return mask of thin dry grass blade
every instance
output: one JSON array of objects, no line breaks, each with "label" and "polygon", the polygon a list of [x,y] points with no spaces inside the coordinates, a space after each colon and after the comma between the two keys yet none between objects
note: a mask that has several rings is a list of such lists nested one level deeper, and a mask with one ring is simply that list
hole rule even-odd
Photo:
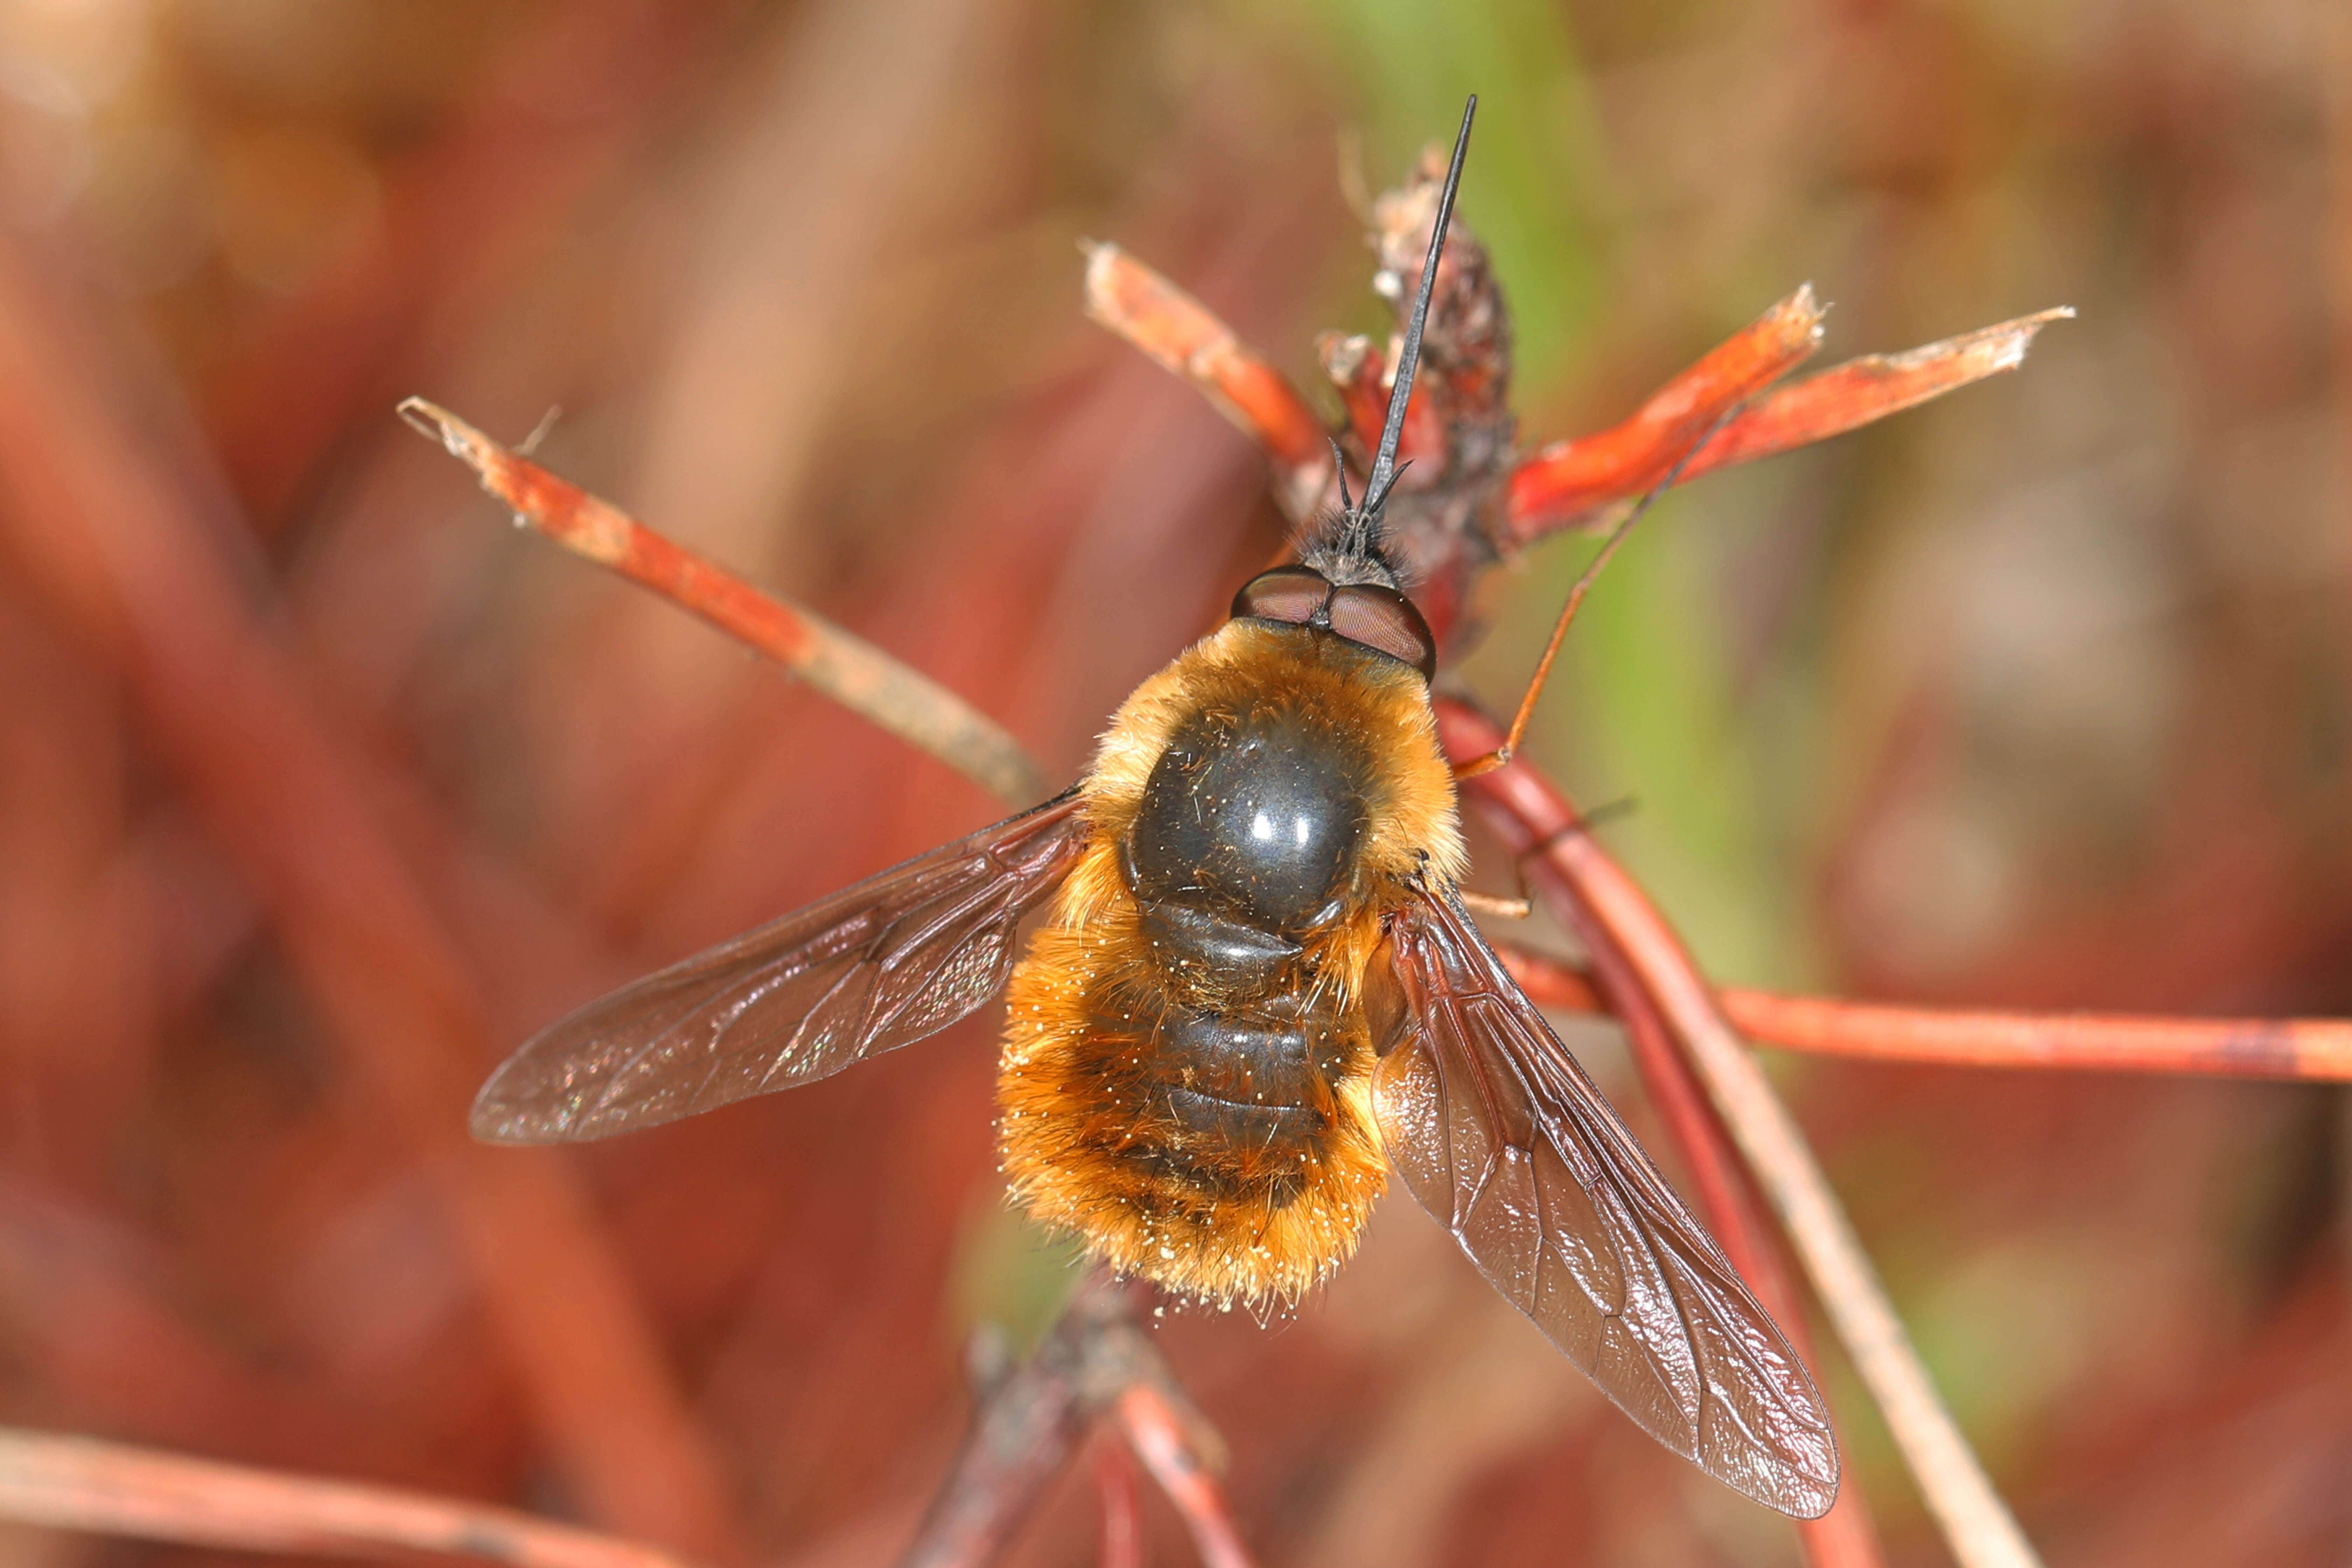
[{"label": "thin dry grass blade", "polygon": [[198,1459],[94,1439],[0,1427],[0,1518],[47,1527],[231,1549],[378,1558],[394,1548],[479,1557],[521,1568],[683,1568],[688,1560],[641,1544],[551,1522],[513,1510],[391,1489],[320,1479]]}]

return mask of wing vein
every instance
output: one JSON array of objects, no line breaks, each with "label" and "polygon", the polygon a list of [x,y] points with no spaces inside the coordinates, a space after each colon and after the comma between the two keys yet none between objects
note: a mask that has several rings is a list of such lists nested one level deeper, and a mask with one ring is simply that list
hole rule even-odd
[{"label": "wing vein", "polygon": [[497,1071],[476,1101],[475,1133],[497,1141],[530,1142],[603,1137],[818,1079],[857,1061],[936,1033],[993,996],[1010,973],[1014,926],[1058,886],[1087,840],[1087,820],[1076,791],[891,868],[814,905],[683,961],[578,1011],[536,1035]]},{"label": "wing vein", "polygon": [[[1445,1226],[1488,1279],[1643,1428],[1749,1497],[1801,1517],[1818,1517],[1835,1497],[1838,1461],[1825,1408],[1783,1336],[1487,946],[1450,888],[1415,889],[1391,921],[1390,954],[1407,1005],[1410,1037],[1383,1059],[1373,1090],[1391,1156],[1417,1199]],[[1475,1161],[1463,1143],[1475,1115],[1488,1145]]]}]

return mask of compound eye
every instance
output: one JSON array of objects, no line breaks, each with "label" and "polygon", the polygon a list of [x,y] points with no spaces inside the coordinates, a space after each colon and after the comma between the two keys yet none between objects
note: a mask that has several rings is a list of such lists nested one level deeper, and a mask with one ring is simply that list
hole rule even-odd
[{"label": "compound eye", "polygon": [[1423,616],[1410,599],[1398,591],[1373,584],[1350,584],[1337,588],[1330,602],[1329,626],[1334,633],[1418,668],[1425,679],[1433,679],[1436,661],[1433,640]]},{"label": "compound eye", "polygon": [[1245,584],[1235,596],[1230,613],[1234,618],[1255,618],[1302,626],[1311,621],[1333,592],[1328,581],[1310,567],[1291,564],[1265,572]]}]

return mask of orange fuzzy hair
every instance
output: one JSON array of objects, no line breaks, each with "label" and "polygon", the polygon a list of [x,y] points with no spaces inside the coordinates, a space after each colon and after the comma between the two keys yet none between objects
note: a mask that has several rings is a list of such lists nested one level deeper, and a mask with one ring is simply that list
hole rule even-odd
[{"label": "orange fuzzy hair", "polygon": [[[1140,686],[1115,715],[1083,786],[1091,839],[1013,980],[999,1084],[1001,1159],[1014,1194],[1046,1226],[1076,1233],[1098,1258],[1184,1294],[1228,1302],[1296,1299],[1349,1255],[1386,1175],[1369,1092],[1374,1056],[1361,1000],[1366,969],[1381,944],[1383,919],[1417,870],[1454,880],[1467,860],[1423,680],[1407,666],[1307,627],[1231,621]],[[1257,710],[1277,703],[1371,758],[1366,816],[1341,918],[1310,937],[1304,971],[1315,976],[1307,1019],[1319,1044],[1312,1110],[1321,1131],[1307,1141],[1245,1149],[1189,1132],[1150,1106],[1143,1067],[1162,994],[1120,866],[1120,846],[1134,824],[1150,774],[1178,729],[1202,713]],[[1182,1146],[1191,1164],[1183,1174],[1129,1156],[1133,1147]],[[1268,1177],[1296,1184],[1279,1201],[1266,1194]],[[1231,1174],[1223,1186],[1189,1173],[1204,1167]],[[1223,1005],[1246,1010],[1255,999],[1234,994]]]}]

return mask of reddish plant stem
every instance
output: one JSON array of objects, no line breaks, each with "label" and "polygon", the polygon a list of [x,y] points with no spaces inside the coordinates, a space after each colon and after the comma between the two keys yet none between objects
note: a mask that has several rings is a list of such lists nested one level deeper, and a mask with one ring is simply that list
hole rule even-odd
[{"label": "reddish plant stem", "polygon": [[1147,1556],[1135,1457],[1123,1443],[1106,1441],[1097,1445],[1095,1476],[1101,1510],[1101,1537],[1098,1568],[1146,1568]]},{"label": "reddish plant stem", "polygon": [[1010,805],[1025,808],[1048,794],[1040,772],[1011,734],[961,697],[814,613],[761,592],[735,574],[687,551],[610,505],[500,445],[448,412],[414,396],[399,405],[403,417],[476,470],[485,489],[536,530],[574,552],[662,595],[782,664],[817,690],[955,768]]},{"label": "reddish plant stem", "polygon": [[1604,997],[1591,969],[1508,942],[1497,942],[1494,945],[1507,970],[1527,995],[1539,1005],[1565,1013],[1602,1014],[1615,1011],[1613,1001]]},{"label": "reddish plant stem", "polygon": [[[2316,1081],[2352,1081],[2352,1022],[2329,1019],[2199,1019],[2089,1014],[2046,1014],[1882,1005],[1724,987],[1717,997],[1729,1021],[1758,1043],[1802,1052],[1873,1060],[2001,1068],[2036,1068],[2170,1073]],[[1532,999],[1565,1012],[1612,1012],[1590,975],[1556,959],[1508,947],[1500,950],[1507,966]]]},{"label": "reddish plant stem", "polygon": [[2009,1012],[1885,1005],[1730,989],[1720,995],[1732,1022],[1760,1041],[1795,1050],[1871,1058],[2006,1068],[2057,1068],[2336,1081],[2352,1080],[2352,1022],[2320,1019],[2211,1019]]},{"label": "reddish plant stem", "polygon": [[[1466,787],[1480,805],[1517,819],[1574,903],[1582,905],[1622,951],[1684,1047],[1777,1212],[1839,1333],[1962,1568],[2038,1568],[2039,1560],[1945,1407],[1804,1136],[1716,1005],[1713,994],[1672,929],[1631,879],[1600,849],[1562,795],[1534,769],[1517,763],[1480,775]],[[1451,755],[1477,756],[1492,750],[1500,733],[1493,722],[1456,700],[1438,702],[1441,734]]]},{"label": "reddish plant stem", "polygon": [[[1819,1362],[1798,1295],[1728,1136],[1672,1030],[1612,931],[1574,896],[1573,890],[1543,857],[1544,841],[1526,817],[1505,809],[1489,809],[1485,816],[1523,865],[1531,889],[1563,919],[1591,955],[1590,976],[1550,964],[1564,983],[1557,988],[1616,1016],[1624,1026],[1643,1083],[1688,1165],[1709,1225],[1732,1264],[1818,1377]],[[1846,1483],[1826,1516],[1794,1522],[1807,1560],[1815,1568],[1874,1568],[1885,1561],[1860,1486]],[[1465,786],[1474,804],[1494,805],[1475,779]],[[1505,954],[1516,978],[1523,973],[1525,954]]]},{"label": "reddish plant stem", "polygon": [[1325,425],[1309,404],[1280,372],[1242,345],[1231,329],[1183,290],[1113,244],[1089,244],[1086,282],[1087,307],[1089,317],[1121,335],[1169,371],[1187,380],[1234,425],[1264,447],[1276,469],[1276,487],[1294,517],[1311,512],[1334,476]]},{"label": "reddish plant stem", "polygon": [[1122,1328],[1132,1328],[1133,1292],[1098,1269],[1091,1274],[1030,1357],[982,1392],[970,1430],[909,1546],[898,1560],[899,1568],[976,1568],[999,1557],[1073,1455],[1103,1406],[1125,1380]]},{"label": "reddish plant stem", "polygon": [[191,1458],[89,1438],[0,1428],[0,1518],[49,1527],[236,1550],[381,1558],[394,1549],[475,1556],[519,1568],[682,1568],[685,1560],[650,1547],[543,1521],[516,1511],[389,1489],[307,1478]]},{"label": "reddish plant stem", "polygon": [[1152,1292],[1139,1282],[1118,1280],[1097,1265],[1029,1359],[983,1392],[969,1434],[899,1568],[976,1568],[999,1557],[1098,1418],[1115,1415],[1121,1434],[1177,1508],[1212,1568],[1248,1568],[1249,1561],[1213,1471],[1223,1458],[1217,1436],[1185,1399],[1137,1315]]},{"label": "reddish plant stem", "polygon": [[1199,1422],[1171,1401],[1169,1383],[1139,1379],[1126,1389],[1118,1401],[1117,1413],[1128,1442],[1185,1521],[1205,1568],[1255,1568],[1211,1464],[1213,1455],[1194,1436]]}]

